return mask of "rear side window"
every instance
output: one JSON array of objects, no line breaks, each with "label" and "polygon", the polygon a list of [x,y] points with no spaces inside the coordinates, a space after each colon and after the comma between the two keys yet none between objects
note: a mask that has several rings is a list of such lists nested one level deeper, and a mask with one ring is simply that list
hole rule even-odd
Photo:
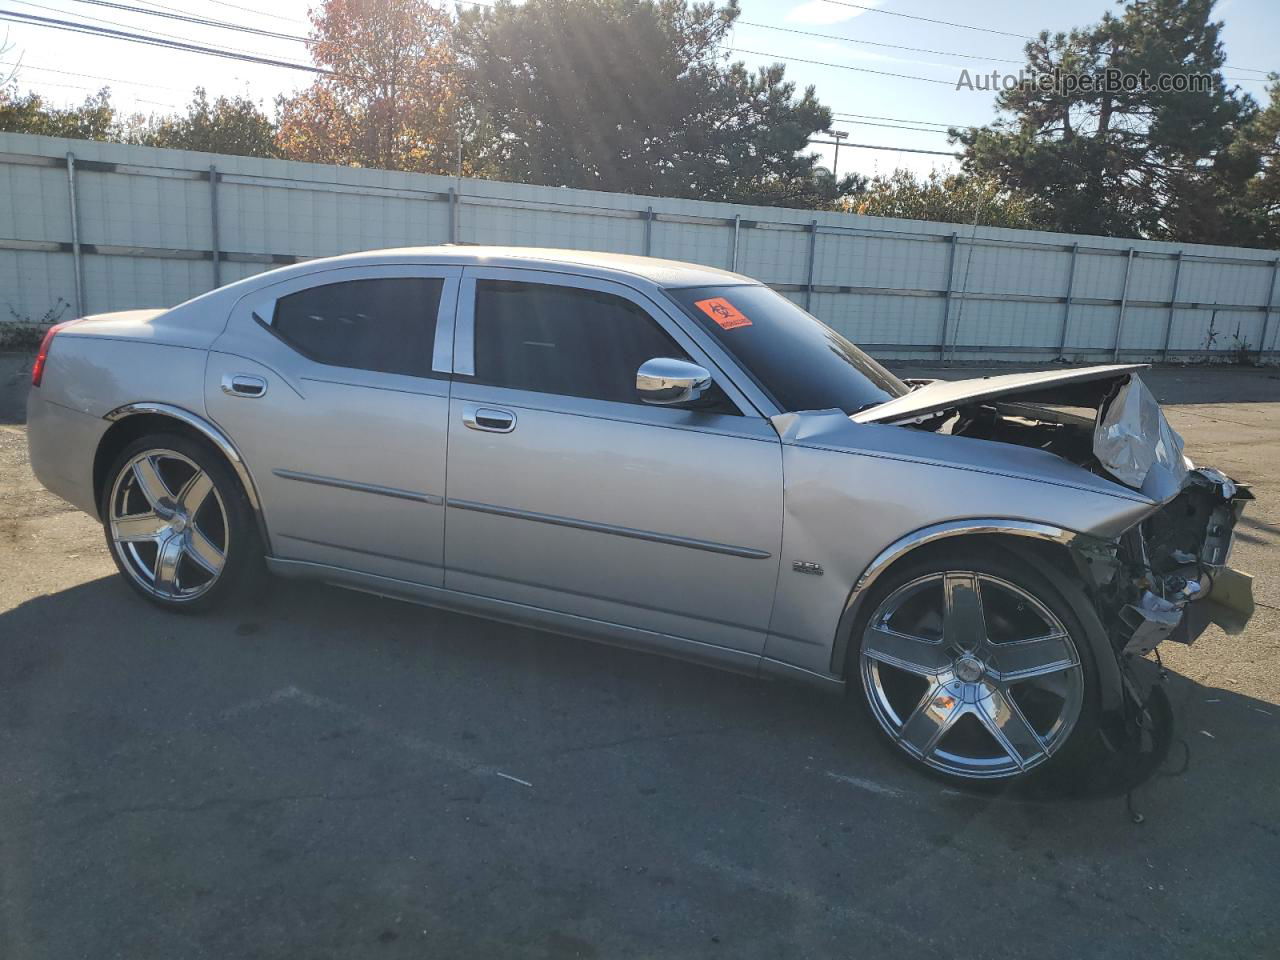
[{"label": "rear side window", "polygon": [[640,403],[635,387],[637,368],[654,357],[688,358],[686,354],[644,310],[622,297],[586,289],[525,282],[482,280],[477,283],[475,307],[475,381],[508,388],[618,402]]},{"label": "rear side window", "polygon": [[413,277],[353,280],[313,287],[278,299],[270,327],[280,338],[309,359],[324,364],[421,377],[433,376],[430,369],[438,309],[443,283],[441,279]]}]

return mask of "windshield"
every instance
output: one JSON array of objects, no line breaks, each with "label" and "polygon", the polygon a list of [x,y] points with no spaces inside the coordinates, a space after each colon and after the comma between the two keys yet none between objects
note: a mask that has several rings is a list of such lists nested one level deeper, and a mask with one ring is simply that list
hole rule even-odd
[{"label": "windshield", "polygon": [[851,414],[908,393],[910,388],[855,345],[781,295],[766,286],[753,284],[671,289],[667,291],[693,320],[711,334],[741,365],[784,412],[835,409]]}]

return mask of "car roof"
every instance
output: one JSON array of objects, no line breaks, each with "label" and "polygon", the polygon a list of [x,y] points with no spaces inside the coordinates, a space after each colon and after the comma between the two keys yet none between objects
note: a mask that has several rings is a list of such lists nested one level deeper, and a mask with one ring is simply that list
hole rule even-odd
[{"label": "car roof", "polygon": [[306,261],[271,273],[273,279],[296,273],[311,273],[321,266],[348,267],[388,264],[419,263],[526,268],[535,268],[553,271],[571,268],[571,272],[602,278],[628,279],[638,277],[667,288],[731,284],[758,283],[751,278],[716,268],[683,262],[634,255],[563,249],[511,246],[440,245],[397,248],[362,252]]}]

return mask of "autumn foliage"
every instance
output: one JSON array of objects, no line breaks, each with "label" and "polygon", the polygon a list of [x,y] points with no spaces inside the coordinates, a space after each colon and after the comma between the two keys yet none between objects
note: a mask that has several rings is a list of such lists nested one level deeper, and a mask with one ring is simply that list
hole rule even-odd
[{"label": "autumn foliage", "polygon": [[457,141],[457,67],[451,43],[452,23],[445,11],[418,0],[326,0],[310,13],[313,63],[329,72],[300,94],[279,100],[280,118],[279,144],[290,159],[431,173],[449,172]]}]

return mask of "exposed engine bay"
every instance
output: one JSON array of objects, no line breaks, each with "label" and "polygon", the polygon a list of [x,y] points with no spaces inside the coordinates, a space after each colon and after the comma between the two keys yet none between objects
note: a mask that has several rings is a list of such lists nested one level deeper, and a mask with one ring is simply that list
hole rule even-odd
[{"label": "exposed engine bay", "polygon": [[[1183,444],[1133,366],[1085,368],[1049,383],[1042,374],[989,378],[990,388],[952,399],[931,380],[888,406],[911,407],[909,416],[874,419],[941,433],[1041,449],[1144,494],[1161,505],[1115,542],[1079,538],[1072,547],[1118,654],[1145,655],[1166,639],[1190,643],[1213,621],[1230,634],[1242,631],[1253,612],[1252,578],[1227,566],[1235,526],[1251,493],[1245,487],[1213,468],[1196,468],[1183,453]],[[938,394],[936,403],[926,400],[930,392]]]}]

